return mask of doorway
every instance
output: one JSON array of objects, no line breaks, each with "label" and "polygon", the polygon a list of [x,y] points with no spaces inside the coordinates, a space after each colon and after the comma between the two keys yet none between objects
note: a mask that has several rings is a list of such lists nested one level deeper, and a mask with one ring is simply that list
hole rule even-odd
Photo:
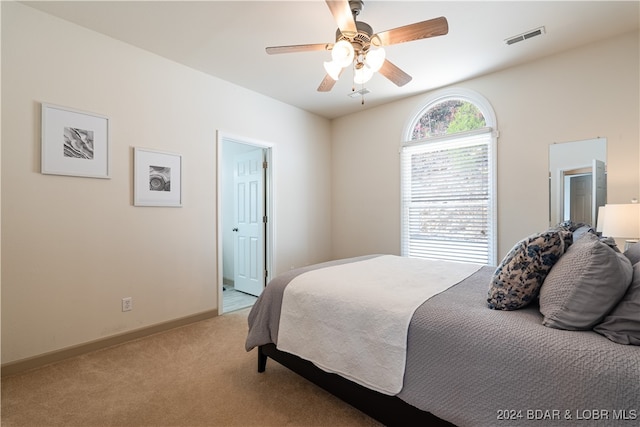
[{"label": "doorway", "polygon": [[272,263],[273,232],[272,183],[273,160],[271,144],[256,141],[219,132],[217,142],[218,194],[217,198],[218,226],[218,312],[221,314],[252,306],[266,285]]},{"label": "doorway", "polygon": [[569,220],[576,223],[595,224],[592,217],[591,207],[593,199],[592,191],[592,175],[590,172],[582,174],[565,174],[565,197],[564,220]]},{"label": "doorway", "polygon": [[570,220],[576,223],[582,223],[591,225],[596,227],[598,218],[597,217],[599,207],[604,206],[606,202],[606,176],[605,163],[594,158],[590,167],[586,167],[560,171],[562,175],[562,187],[561,191],[563,199],[562,208],[562,217],[564,221]]}]

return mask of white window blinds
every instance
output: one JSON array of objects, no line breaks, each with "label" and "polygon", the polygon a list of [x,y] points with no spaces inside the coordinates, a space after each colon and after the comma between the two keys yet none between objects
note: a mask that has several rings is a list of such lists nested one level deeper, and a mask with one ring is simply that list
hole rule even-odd
[{"label": "white window blinds", "polygon": [[494,229],[493,140],[491,128],[484,128],[472,132],[408,143],[403,146],[401,158],[402,182],[402,250],[404,256],[487,264],[494,264]]}]

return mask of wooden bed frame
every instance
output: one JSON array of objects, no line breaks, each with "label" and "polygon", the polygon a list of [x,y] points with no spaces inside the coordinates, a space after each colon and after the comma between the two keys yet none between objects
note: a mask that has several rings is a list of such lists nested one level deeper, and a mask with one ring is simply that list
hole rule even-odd
[{"label": "wooden bed frame", "polygon": [[396,396],[386,395],[370,389],[348,380],[339,375],[326,372],[317,367],[313,363],[288,353],[279,351],[274,344],[267,344],[258,347],[258,372],[263,373],[266,368],[267,359],[271,358],[349,404],[387,426],[407,426],[414,425],[444,427],[450,427],[454,425],[437,417],[430,413],[421,410],[405,402]]}]

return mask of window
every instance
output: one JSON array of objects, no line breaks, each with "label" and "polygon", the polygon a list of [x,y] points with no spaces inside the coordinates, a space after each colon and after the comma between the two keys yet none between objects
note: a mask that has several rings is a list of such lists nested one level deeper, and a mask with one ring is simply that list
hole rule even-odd
[{"label": "window", "polygon": [[496,140],[495,117],[489,104],[480,95],[467,91],[456,90],[437,94],[412,119],[406,131],[406,140],[403,144],[401,157],[402,185],[402,251],[404,256],[478,263],[495,265],[496,248],[495,151]]}]

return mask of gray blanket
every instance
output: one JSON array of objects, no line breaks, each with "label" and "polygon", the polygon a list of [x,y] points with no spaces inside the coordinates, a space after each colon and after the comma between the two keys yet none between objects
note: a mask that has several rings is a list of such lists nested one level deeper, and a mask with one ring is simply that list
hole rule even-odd
[{"label": "gray blanket", "polygon": [[[468,278],[444,292],[429,299],[416,310],[409,327],[404,385],[398,397],[411,404],[459,426],[570,426],[640,426],[640,347],[617,344],[594,332],[557,330],[541,325],[542,318],[537,305],[514,311],[495,311],[487,308],[486,299],[489,281],[495,268],[486,266]],[[249,331],[246,343],[247,352],[259,344],[276,343],[283,290],[295,276],[311,269],[367,258],[361,257],[321,264],[289,272],[271,281],[252,309],[249,318]]]}]

